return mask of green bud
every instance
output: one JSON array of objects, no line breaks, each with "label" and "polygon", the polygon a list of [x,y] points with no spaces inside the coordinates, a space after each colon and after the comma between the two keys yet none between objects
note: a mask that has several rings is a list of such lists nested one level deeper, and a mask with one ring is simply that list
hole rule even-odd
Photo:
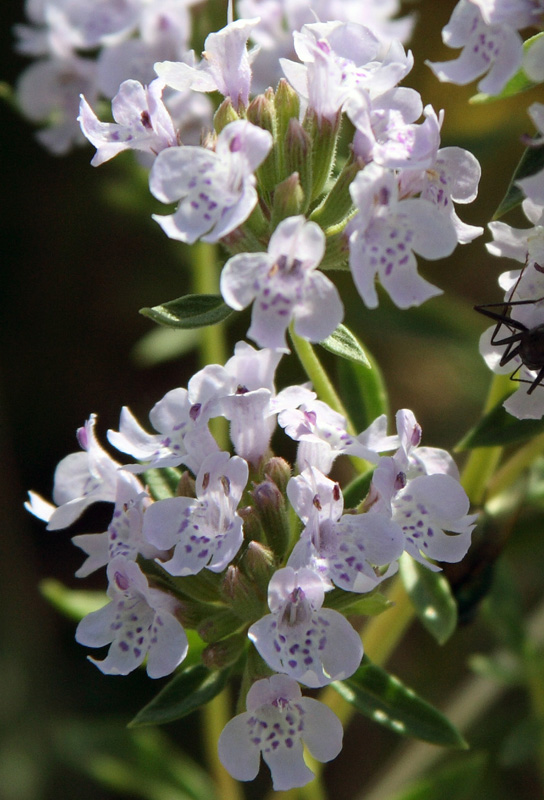
[{"label": "green bud", "polygon": [[247,637],[245,633],[235,633],[218,642],[211,643],[202,651],[201,658],[204,665],[210,669],[220,669],[230,666],[236,662],[242,654],[247,642]]},{"label": "green bud", "polygon": [[312,141],[312,158],[313,186],[311,196],[312,201],[318,198],[322,193],[334,165],[337,143],[341,120],[341,112],[337,113],[336,118],[332,121],[318,116],[313,110],[308,109],[303,124]]},{"label": "green bud", "polygon": [[305,203],[304,193],[300,184],[298,173],[293,173],[292,175],[277,186],[274,193],[271,224],[271,228],[275,229],[282,220],[288,217],[297,215],[301,213]]},{"label": "green bud", "polygon": [[198,625],[196,629],[202,640],[206,642],[215,642],[220,640],[236,631],[240,626],[240,621],[230,608],[217,608],[212,614],[204,618]]},{"label": "green bud", "polygon": [[238,510],[238,514],[243,520],[243,525],[244,539],[249,542],[254,541],[263,541],[264,535],[261,522],[253,507],[252,506],[248,506]]},{"label": "green bud", "polygon": [[266,601],[269,581],[277,567],[276,559],[274,554],[271,549],[260,543],[255,541],[251,541],[246,550],[240,566],[243,571],[247,575],[254,581],[258,588],[262,599]]},{"label": "green bud", "polygon": [[220,594],[221,576],[207,569],[203,569],[199,574],[180,577],[173,577],[172,580],[176,592],[192,599],[204,602],[213,602],[220,599]]},{"label": "green bud", "polygon": [[284,495],[286,491],[287,485],[292,475],[291,465],[284,459],[275,455],[265,464],[263,472],[267,479],[272,480]]},{"label": "green bud", "polygon": [[292,170],[287,170],[284,159],[285,153],[283,145],[286,138],[290,120],[294,119],[298,120],[300,113],[300,98],[296,92],[283,77],[279,82],[274,98],[276,113],[276,138],[279,145],[277,151],[278,155],[277,172],[277,179],[276,183],[279,183],[289,175]]},{"label": "green bud", "polygon": [[309,136],[298,119],[293,118],[289,120],[287,132],[283,141],[285,168],[287,174],[297,173],[304,197],[304,204],[301,208],[302,213],[306,210],[310,202],[312,190],[312,142]]},{"label": "green bud", "polygon": [[290,541],[290,529],[285,497],[276,484],[269,480],[265,480],[254,488],[251,494],[254,500],[254,505],[261,521],[267,542],[279,560],[285,555]]},{"label": "green bud", "polygon": [[342,225],[336,226],[325,231],[326,241],[325,254],[323,259],[320,264],[320,269],[324,270],[331,269],[349,269],[349,243],[348,238],[345,232],[345,222]]},{"label": "green bud", "polygon": [[231,565],[227,568],[222,585],[222,594],[225,601],[229,603],[233,613],[240,619],[246,622],[251,622],[263,616],[267,612],[263,608],[263,601],[256,589],[255,584],[244,575],[238,567]]},{"label": "green bud", "polygon": [[276,123],[276,118],[273,93],[270,88],[265,94],[258,95],[249,105],[247,111],[247,118],[250,122],[263,129],[268,131],[272,135],[274,142],[273,146],[266,159],[256,171],[256,175],[259,186],[261,196],[264,194],[269,195],[274,189],[278,181],[276,166],[277,158],[276,152],[277,144],[277,140],[275,135]]},{"label": "green bud", "polygon": [[230,98],[226,98],[221,104],[215,113],[213,123],[215,132],[218,134],[231,122],[239,120],[240,116],[232,105]]}]

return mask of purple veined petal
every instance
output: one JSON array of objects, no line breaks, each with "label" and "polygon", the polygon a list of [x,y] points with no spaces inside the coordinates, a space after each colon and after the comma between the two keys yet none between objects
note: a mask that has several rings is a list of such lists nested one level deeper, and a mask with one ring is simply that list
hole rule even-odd
[{"label": "purple veined petal", "polygon": [[227,723],[219,738],[218,745],[218,752],[219,758],[224,767],[236,780],[245,781],[253,780],[258,775],[260,764],[260,748],[251,741],[250,734],[251,727],[249,723],[251,712],[246,712],[236,716]]},{"label": "purple veined petal", "polygon": [[120,431],[108,430],[107,435],[108,441],[120,451],[142,460],[152,457],[160,443],[160,436],[155,434],[149,434],[139,424],[128,407],[123,407],[121,411],[120,420]]},{"label": "purple veined petal", "polygon": [[159,154],[154,162],[150,173],[149,182],[150,190],[155,197],[164,203],[171,203],[177,201],[186,194],[196,185],[205,185],[208,180],[207,176],[213,174],[218,164],[218,158],[213,151],[198,146],[180,146],[166,149]]},{"label": "purple veined petal", "polygon": [[258,196],[253,184],[252,176],[249,176],[244,183],[243,190],[239,197],[233,205],[224,209],[214,226],[211,232],[201,237],[203,241],[212,243],[217,242],[223,237],[230,233],[242,224],[248,218],[258,202]]},{"label": "purple veined petal", "polygon": [[322,341],[334,332],[343,319],[344,313],[343,305],[336,287],[322,272],[315,271],[307,279],[303,292],[303,301],[294,307],[294,325],[296,333],[312,342]]},{"label": "purple veined petal", "polygon": [[188,642],[186,634],[181,624],[174,616],[163,609],[158,609],[152,627],[147,666],[147,674],[154,679],[163,677],[170,674],[186,657],[188,650]]},{"label": "purple veined petal", "polygon": [[195,499],[187,497],[173,497],[159,500],[151,504],[144,515],[143,532],[145,539],[154,545],[164,550],[168,550],[178,542],[180,535],[190,524],[190,518],[197,504]]},{"label": "purple veined petal", "polygon": [[343,731],[341,722],[333,711],[322,703],[312,698],[305,697],[300,700],[300,704],[305,712],[303,737],[309,751],[316,760],[326,763],[336,758],[342,748]]},{"label": "purple veined petal", "polygon": [[[116,616],[110,627],[114,630],[114,636],[107,655],[105,659],[101,661],[88,657],[104,674],[121,675],[127,675],[143,663],[149,647],[149,633],[155,613],[142,599],[132,600],[129,613],[120,607],[120,602],[113,600],[111,604],[115,606]],[[78,639],[81,644],[86,643]]]},{"label": "purple veined petal", "polygon": [[272,265],[271,257],[264,253],[245,253],[236,255],[229,259],[222,270],[221,279],[221,293],[226,303],[232,308],[240,310],[248,306],[254,299],[259,289],[263,275]]}]

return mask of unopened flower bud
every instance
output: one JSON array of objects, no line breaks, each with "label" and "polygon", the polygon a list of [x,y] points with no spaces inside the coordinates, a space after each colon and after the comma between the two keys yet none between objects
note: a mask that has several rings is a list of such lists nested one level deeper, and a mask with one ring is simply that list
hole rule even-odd
[{"label": "unopened flower bud", "polygon": [[240,566],[244,571],[244,573],[254,580],[260,590],[263,600],[266,600],[268,585],[271,577],[277,568],[276,558],[271,549],[260,543],[255,541],[251,541],[246,550]]},{"label": "unopened flower bud", "polygon": [[263,541],[264,535],[261,522],[258,515],[252,506],[248,506],[238,510],[238,515],[243,519],[243,525],[244,539],[251,542],[256,541]]},{"label": "unopened flower bud", "polygon": [[289,123],[285,138],[282,143],[284,150],[285,167],[287,174],[298,173],[300,185],[304,194],[305,201],[305,207],[300,210],[304,211],[309,204],[312,190],[312,143],[310,137],[297,118],[291,118]]},{"label": "unopened flower bud", "polygon": [[347,218],[353,209],[353,201],[349,189],[350,184],[363,166],[362,162],[353,157],[347,161],[331,189],[327,194],[322,202],[311,215],[310,219],[316,222],[324,229],[337,225]]},{"label": "unopened flower bud", "polygon": [[[276,122],[272,90],[268,90],[265,94],[258,95],[249,105],[247,111],[247,120],[261,128],[270,132],[273,137],[275,137]],[[278,183],[277,160],[276,150],[278,141],[274,138],[274,145],[267,157],[255,173],[259,184],[259,187],[266,192],[272,192]]]},{"label": "unopened flower bud", "polygon": [[245,621],[254,620],[264,613],[265,604],[252,581],[245,576],[237,566],[230,565],[226,571],[222,586],[222,592],[223,596],[230,606],[233,612],[240,619]]},{"label": "unopened flower bud", "polygon": [[318,198],[322,193],[332,169],[335,158],[337,141],[340,128],[341,114],[337,114],[333,120],[319,115],[313,110],[308,108],[303,124],[312,141],[313,184],[311,196],[311,200]]},{"label": "unopened flower bud", "polygon": [[270,480],[266,480],[255,487],[252,493],[256,510],[261,521],[266,539],[276,556],[280,559],[285,555],[290,539],[290,530],[285,497],[276,484]]},{"label": "unopened flower bud", "polygon": [[220,669],[229,666],[238,660],[243,651],[247,641],[247,637],[245,633],[236,633],[227,637],[220,641],[209,644],[202,652],[201,657],[204,666],[210,669]]},{"label": "unopened flower bud", "polygon": [[284,159],[285,155],[285,150],[283,144],[285,141],[289,124],[292,119],[299,120],[300,110],[300,99],[297,93],[286,80],[282,78],[279,82],[275,95],[276,119],[276,134],[278,145],[278,154],[279,158],[278,169],[278,183],[290,174],[286,167]]},{"label": "unopened flower bud", "polygon": [[226,98],[221,104],[214,115],[214,129],[218,135],[229,123],[239,120],[240,118],[233,106],[230,98]]},{"label": "unopened flower bud", "polygon": [[278,456],[274,456],[266,463],[263,470],[266,477],[274,483],[283,494],[285,494],[287,487],[287,485],[291,477],[292,471],[291,465],[284,459]]},{"label": "unopened flower bud", "polygon": [[184,471],[181,476],[178,483],[176,490],[176,495],[186,497],[196,497],[195,481],[188,471]]},{"label": "unopened flower bud", "polygon": [[274,195],[271,224],[274,229],[280,222],[288,217],[296,216],[301,213],[305,200],[304,193],[300,184],[298,173],[293,173],[292,175],[277,186]]}]

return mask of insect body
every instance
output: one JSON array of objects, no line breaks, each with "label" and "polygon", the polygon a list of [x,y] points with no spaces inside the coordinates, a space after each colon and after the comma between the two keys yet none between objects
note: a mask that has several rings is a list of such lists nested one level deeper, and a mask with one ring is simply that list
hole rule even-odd
[{"label": "insect body", "polygon": [[[510,307],[540,303],[544,298],[541,298],[480,305],[474,306],[475,310],[497,322],[495,329],[491,337],[491,344],[495,346],[507,346],[498,364],[503,367],[518,356],[521,362],[511,376],[511,380],[531,384],[526,393],[531,394],[544,380],[544,322],[531,328],[507,314]],[[515,377],[522,366],[537,372],[536,376],[532,381]],[[497,339],[500,329],[503,325],[510,331],[510,335]],[[502,313],[491,310],[498,307],[503,307]]]}]

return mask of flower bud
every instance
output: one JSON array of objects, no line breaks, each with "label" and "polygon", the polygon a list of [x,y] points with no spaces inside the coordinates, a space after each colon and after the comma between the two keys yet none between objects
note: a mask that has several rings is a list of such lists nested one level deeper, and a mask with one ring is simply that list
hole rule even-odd
[{"label": "flower bud", "polygon": [[266,600],[268,585],[271,577],[277,568],[276,559],[271,549],[260,543],[255,541],[251,541],[248,546],[241,562],[241,567],[246,575],[254,581],[260,591],[263,600]]},{"label": "flower bud", "polygon": [[229,604],[234,614],[240,619],[247,621],[253,621],[264,614],[266,605],[263,599],[257,591],[254,583],[241,573],[241,569],[231,564],[226,571],[222,586],[222,593],[224,598]]},{"label": "flower bud", "polygon": [[310,200],[314,200],[320,196],[324,189],[334,163],[338,136],[340,128],[341,112],[337,114],[334,120],[319,116],[316,112],[309,108],[306,113],[303,125],[312,142],[313,187]]},{"label": "flower bud", "polygon": [[278,182],[278,175],[276,166],[277,158],[276,150],[278,145],[275,135],[276,121],[275,116],[275,109],[273,101],[273,92],[269,89],[266,93],[258,96],[249,104],[247,111],[247,120],[261,128],[270,132],[274,139],[274,145],[267,157],[255,173],[259,184],[260,189],[267,193],[273,192]]},{"label": "flower bud", "polygon": [[312,189],[312,143],[310,137],[297,118],[291,118],[289,123],[285,138],[282,143],[284,150],[285,167],[287,174],[298,173],[300,185],[304,195],[305,205],[300,209],[303,213],[309,205]]},{"label": "flower bud", "polygon": [[213,122],[215,131],[218,134],[231,122],[239,120],[240,118],[237,112],[234,108],[230,99],[231,98],[226,98],[221,104],[215,113]]},{"label": "flower bud", "polygon": [[195,481],[188,471],[184,471],[181,476],[178,483],[176,490],[176,495],[179,496],[196,498]]},{"label": "flower bud", "polygon": [[350,184],[363,165],[358,159],[350,158],[346,163],[337,178],[332,188],[325,197],[323,201],[310,216],[311,220],[316,222],[324,229],[328,228],[333,225],[337,225],[347,218],[353,209],[353,201],[349,189]]},{"label": "flower bud", "polygon": [[260,542],[264,540],[264,534],[261,522],[255,510],[252,506],[248,506],[237,511],[243,522],[244,540],[251,542],[255,541]]},{"label": "flower bud", "polygon": [[304,193],[300,184],[298,173],[293,173],[292,175],[277,186],[274,195],[271,224],[272,228],[276,228],[279,223],[284,219],[291,216],[296,216],[301,213],[305,201],[304,197]]},{"label": "flower bud", "polygon": [[277,485],[270,480],[266,480],[256,486],[252,493],[256,510],[261,521],[266,539],[276,556],[280,559],[285,555],[290,539],[290,529],[285,498]]},{"label": "flower bud", "polygon": [[292,473],[291,465],[284,459],[278,456],[274,456],[264,465],[264,475],[275,484],[284,495]]},{"label": "flower bud", "polygon": [[285,164],[285,152],[284,145],[290,121],[294,119],[298,120],[300,113],[300,99],[297,93],[283,77],[279,82],[274,99],[276,111],[276,137],[278,144],[278,176],[277,183],[279,183],[290,174]]}]

